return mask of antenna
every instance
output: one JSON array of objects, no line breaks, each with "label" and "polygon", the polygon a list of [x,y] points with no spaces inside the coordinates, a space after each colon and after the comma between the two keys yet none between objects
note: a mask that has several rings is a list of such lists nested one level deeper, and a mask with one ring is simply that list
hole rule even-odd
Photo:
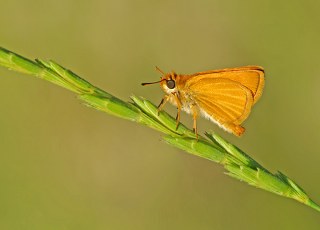
[{"label": "antenna", "polygon": [[156,70],[158,71],[163,75],[165,75],[165,73],[157,66],[155,66]]},{"label": "antenna", "polygon": [[142,86],[154,84],[159,83],[164,80],[166,79],[164,79],[159,81],[147,83],[141,83]]}]

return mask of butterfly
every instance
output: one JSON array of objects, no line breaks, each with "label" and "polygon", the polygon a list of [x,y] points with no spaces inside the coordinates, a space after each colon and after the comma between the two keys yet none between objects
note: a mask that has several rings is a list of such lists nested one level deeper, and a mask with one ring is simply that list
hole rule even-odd
[{"label": "butterfly", "polygon": [[162,90],[166,93],[158,107],[159,112],[168,101],[177,107],[178,110],[176,119],[178,128],[180,120],[180,114],[182,110],[192,115],[193,119],[193,130],[197,135],[197,119],[200,115],[208,119],[227,131],[237,136],[242,135],[246,129],[240,125],[248,117],[254,104],[258,101],[262,94],[265,82],[264,69],[259,66],[246,66],[235,68],[228,68],[195,73],[190,75],[178,74],[174,72],[169,73],[165,73],[157,67],[156,68],[162,75],[160,81],[148,83],[142,83],[142,85],[147,85],[159,83]]}]

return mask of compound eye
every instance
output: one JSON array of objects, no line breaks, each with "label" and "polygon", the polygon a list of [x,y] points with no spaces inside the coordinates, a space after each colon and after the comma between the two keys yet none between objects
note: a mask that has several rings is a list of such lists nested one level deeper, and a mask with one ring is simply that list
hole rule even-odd
[{"label": "compound eye", "polygon": [[173,80],[170,80],[166,81],[166,84],[169,89],[171,89],[175,88],[175,81]]}]

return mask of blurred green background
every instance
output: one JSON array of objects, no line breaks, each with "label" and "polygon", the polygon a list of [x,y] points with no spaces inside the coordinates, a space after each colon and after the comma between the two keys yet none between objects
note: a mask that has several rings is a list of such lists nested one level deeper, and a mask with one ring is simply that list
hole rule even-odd
[{"label": "blurred green background", "polygon": [[[75,0],[37,1],[0,0],[0,45],[30,58],[52,59],[75,72],[87,80],[126,101],[131,94],[143,96],[158,104],[163,94],[159,86],[140,87],[141,82],[158,80],[159,75],[154,68],[155,64],[166,72],[173,70],[179,73],[191,73],[213,69],[246,65],[262,65],[266,70],[266,86],[263,96],[244,125],[247,131],[243,137],[237,138],[220,130],[217,126],[203,119],[199,123],[200,133],[210,128],[238,146],[273,172],[280,170],[301,185],[315,202],[320,203],[319,163],[320,95],[319,56],[320,50],[319,1],[276,1],[234,1],[217,0],[211,1],[132,1],[124,0],[102,1],[83,1]],[[161,141],[161,134],[138,124],[116,118],[83,106],[72,93],[47,82],[0,68],[1,100],[0,129],[0,229],[235,229],[320,229],[320,215],[315,211],[294,201],[254,188],[226,176],[221,166],[170,147]],[[183,113],[182,121],[191,127],[193,118]],[[175,116],[175,107],[167,105],[165,109]]]}]

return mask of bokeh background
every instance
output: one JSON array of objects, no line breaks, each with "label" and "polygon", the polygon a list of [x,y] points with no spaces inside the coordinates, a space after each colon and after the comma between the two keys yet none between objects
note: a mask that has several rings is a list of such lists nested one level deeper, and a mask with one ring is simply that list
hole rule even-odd
[{"label": "bokeh background", "polygon": [[[199,122],[200,133],[210,128],[238,146],[273,172],[280,170],[301,185],[316,202],[320,203],[319,165],[320,161],[320,89],[319,61],[320,45],[319,14],[320,2],[315,0],[269,1],[244,0],[182,1],[119,0],[99,1],[61,0],[38,1],[0,0],[0,45],[30,58],[52,59],[75,72],[87,80],[124,100],[128,100],[131,94],[145,97],[158,104],[164,92],[157,86],[141,87],[140,82],[157,80],[159,75],[154,68],[155,64],[166,72],[173,70],[179,73],[191,73],[213,69],[246,65],[262,65],[266,70],[266,86],[263,96],[244,125],[248,130],[243,137],[237,138],[220,130],[217,126],[203,119]],[[0,183],[0,229],[200,229],[320,229],[320,214],[301,204],[252,187],[226,176],[221,166],[170,147],[162,141],[160,133],[129,121],[119,119],[83,106],[72,93],[44,81],[0,68]],[[181,119],[186,125],[192,126],[192,118],[184,114]],[[166,105],[166,109],[175,116],[175,107]]]}]

